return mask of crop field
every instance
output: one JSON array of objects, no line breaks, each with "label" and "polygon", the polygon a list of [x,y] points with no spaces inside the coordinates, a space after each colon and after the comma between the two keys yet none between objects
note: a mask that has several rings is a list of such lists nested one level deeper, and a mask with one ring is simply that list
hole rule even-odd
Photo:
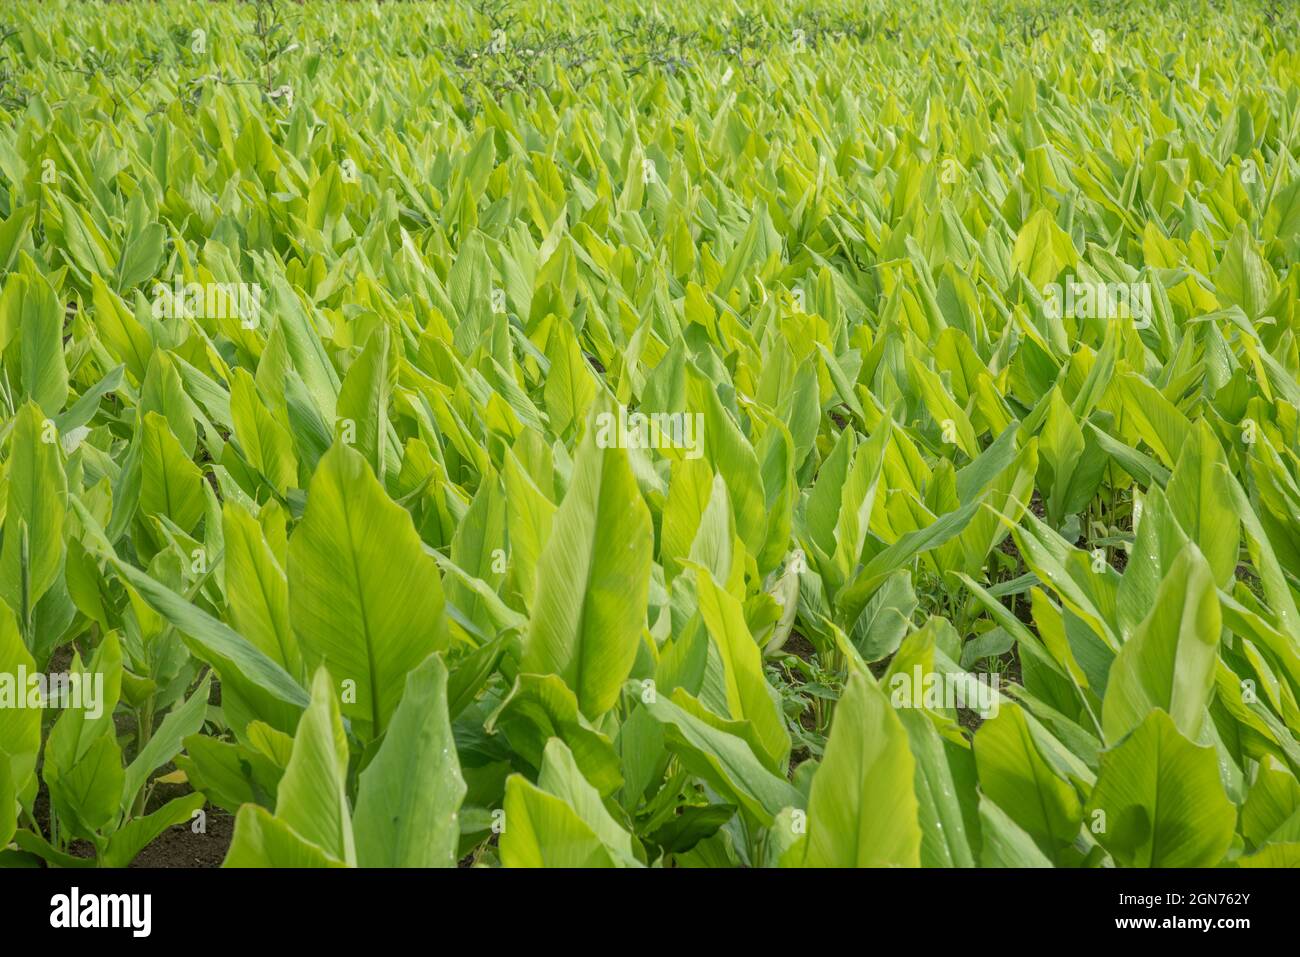
[{"label": "crop field", "polygon": [[1300,8],[1261,0],[648,4],[625,1],[82,3],[0,5],[0,867],[1274,867],[1300,864]]}]

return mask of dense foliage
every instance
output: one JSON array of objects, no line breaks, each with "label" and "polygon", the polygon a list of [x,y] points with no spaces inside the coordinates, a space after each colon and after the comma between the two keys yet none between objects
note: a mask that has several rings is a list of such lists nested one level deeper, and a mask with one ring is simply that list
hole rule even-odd
[{"label": "dense foliage", "polygon": [[17,3],[0,13],[0,864],[123,865],[176,831],[203,832],[208,815],[236,815],[226,865],[785,866],[1180,866],[1300,864],[1300,15],[1294,5],[1244,2],[750,4],[656,12],[629,1],[455,3]]}]

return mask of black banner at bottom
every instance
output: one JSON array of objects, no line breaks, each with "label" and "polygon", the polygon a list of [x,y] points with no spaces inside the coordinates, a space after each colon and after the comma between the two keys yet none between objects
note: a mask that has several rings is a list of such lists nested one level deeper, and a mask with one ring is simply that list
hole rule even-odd
[{"label": "black banner at bottom", "polygon": [[0,870],[0,922],[10,943],[32,938],[98,937],[118,943],[184,945],[195,940],[256,939],[260,945],[277,942],[375,945],[375,932],[401,933],[434,924],[449,933],[472,931],[541,942],[576,922],[641,928],[635,936],[685,933],[691,941],[717,935],[730,945],[751,936],[770,939],[775,923],[794,931],[800,921],[864,921],[920,941],[930,934],[948,941],[993,924],[1016,937],[1028,932],[1051,935],[1032,939],[1056,941],[1135,936],[1153,940],[1172,934],[1181,941],[1194,934],[1225,943],[1260,929],[1275,937],[1296,927],[1294,877],[1287,871],[1251,870],[1147,871],[1111,870],[708,871],[684,870],[530,872],[478,869],[449,871],[307,870],[40,870]]}]

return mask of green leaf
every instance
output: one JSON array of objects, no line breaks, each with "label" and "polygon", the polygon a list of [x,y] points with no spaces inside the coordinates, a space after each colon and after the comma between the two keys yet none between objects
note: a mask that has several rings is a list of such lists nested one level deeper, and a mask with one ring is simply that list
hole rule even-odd
[{"label": "green leaf", "polygon": [[618,757],[609,738],[594,728],[579,711],[575,694],[558,676],[520,674],[508,695],[486,723],[487,730],[493,732],[499,729],[507,737],[514,752],[534,767],[540,768],[547,743],[554,737],[562,740],[570,750],[586,778],[604,795],[610,795],[623,784]]},{"label": "green leaf", "polygon": [[1263,235],[1267,239],[1274,238],[1285,241],[1291,240],[1300,235],[1300,180],[1295,180],[1275,194],[1266,212],[1264,219]]},{"label": "green leaf", "polygon": [[728,802],[740,807],[762,826],[769,827],[782,808],[803,806],[803,796],[784,780],[766,769],[743,739],[715,728],[682,708],[679,704],[658,697],[653,701],[644,705],[653,717],[666,726],[666,745],[692,773],[701,777]]},{"label": "green leaf", "polygon": [[390,359],[390,335],[387,325],[380,325],[370,337],[361,353],[351,365],[339,391],[336,414],[340,423],[350,423],[356,434],[352,443],[369,464],[382,483],[385,475],[385,453],[388,442],[388,400],[397,378],[397,371]]},{"label": "green leaf", "polygon": [[447,672],[439,657],[432,654],[424,663],[407,674],[405,691],[375,758],[361,774],[353,826],[357,850],[357,864],[362,867],[455,867],[460,833],[458,810],[467,790],[460,769],[447,712]]},{"label": "green leaf", "polygon": [[7,847],[16,831],[18,805],[18,799],[11,765],[4,754],[0,752],[0,847]]},{"label": "green leaf", "polygon": [[552,431],[562,436],[570,426],[583,420],[596,395],[596,384],[587,361],[582,354],[572,328],[567,324],[557,320],[553,324],[546,352],[550,364],[543,391],[543,395]]},{"label": "green leaf", "polygon": [[511,775],[506,784],[504,807],[504,830],[499,843],[502,865],[513,868],[608,868],[616,866],[611,854],[593,831],[565,801],[536,787],[518,775]]},{"label": "green leaf", "polygon": [[184,532],[191,532],[204,515],[206,504],[202,471],[187,455],[164,417],[154,412],[145,413],[140,434],[142,441],[140,508],[144,515],[167,516]]},{"label": "green leaf", "polygon": [[185,753],[174,758],[177,768],[185,772],[191,785],[206,796],[214,804],[236,815],[243,803],[259,803],[269,808],[274,805],[274,794],[283,770],[261,753],[242,744],[224,741],[201,733],[184,739]]},{"label": "green leaf", "polygon": [[922,835],[914,786],[915,762],[908,745],[907,732],[880,689],[861,674],[854,671],[837,706],[825,755],[814,777],[808,804],[808,830],[804,867],[850,867],[919,866]]},{"label": "green leaf", "polygon": [[1213,278],[1220,303],[1224,306],[1238,305],[1252,319],[1258,319],[1265,314],[1274,293],[1275,281],[1273,274],[1257,250],[1245,222],[1238,222]]},{"label": "green leaf", "polygon": [[294,740],[292,753],[278,788],[275,817],[304,839],[317,847],[331,859],[354,865],[356,860],[353,831],[346,792],[346,777],[349,758],[349,749],[340,716],[336,690],[327,671],[320,667],[313,678],[310,705],[303,714]]},{"label": "green leaf", "polygon": [[64,709],[51,729],[45,748],[42,775],[49,790],[52,806],[73,832],[86,839],[115,819],[120,812],[124,778],[121,750],[116,739],[114,713],[120,696],[122,673],[122,650],[115,633],[108,633],[85,668],[79,654],[74,654],[68,674],[91,675],[90,689],[82,692],[80,704]]},{"label": "green leaf", "polygon": [[260,400],[253,377],[244,369],[234,369],[231,382],[230,411],[239,445],[250,465],[265,478],[272,488],[282,495],[297,484],[297,464],[293,449],[293,441],[289,430],[277,421],[269,408]]},{"label": "green leaf", "polygon": [[288,587],[292,625],[309,668],[325,663],[336,682],[352,682],[341,706],[357,732],[367,739],[381,736],[399,702],[407,673],[447,643],[442,588],[436,562],[425,553],[408,513],[390,500],[360,454],[338,443],[323,456],[309,485],[306,513],[290,539],[288,554]]},{"label": "green leaf", "polygon": [[753,725],[757,741],[761,743],[762,753],[758,755],[772,772],[783,773],[792,745],[778,703],[764,675],[761,652],[748,627],[740,602],[721,588],[706,569],[697,567],[695,580],[700,612],[706,627],[716,646],[722,665],[728,716],[735,721],[748,721]]},{"label": "green leaf", "polygon": [[171,800],[152,813],[129,821],[110,836],[100,861],[102,866],[116,868],[127,867],[142,850],[156,839],[168,828],[187,823],[193,818],[194,813],[202,808],[205,802],[204,795],[196,793]]},{"label": "green leaf", "polygon": [[1077,253],[1069,236],[1057,224],[1051,213],[1045,209],[1039,209],[1026,220],[1015,240],[1011,258],[1012,268],[1020,270],[1034,286],[1041,290],[1049,283],[1053,282],[1064,268],[1074,265],[1077,261]]},{"label": "green leaf", "polygon": [[974,738],[974,750],[980,787],[985,795],[996,804],[1045,851],[1055,851],[1059,846],[1072,842],[1078,833],[1082,817],[1082,807],[1078,794],[1061,769],[1055,766],[1036,740],[1020,706],[1003,703],[997,714],[980,727]]},{"label": "green leaf", "polygon": [[1300,812],[1300,781],[1275,758],[1267,757],[1260,765],[1257,777],[1250,790],[1241,812],[1241,830],[1243,837],[1257,847],[1274,841],[1274,835]]},{"label": "green leaf", "polygon": [[0,605],[0,684],[0,733],[0,775],[8,782],[12,796],[24,792],[33,776],[42,741],[41,732],[42,708],[18,707],[17,695],[22,695],[26,704],[27,689],[25,681],[20,682],[20,675],[36,675],[37,668],[34,660],[23,643],[14,617],[7,607]]},{"label": "green leaf", "polygon": [[1194,544],[1189,543],[1180,553],[1159,587],[1151,612],[1120,651],[1111,666],[1102,708],[1102,726],[1107,742],[1114,743],[1142,722],[1150,710],[1157,707],[1168,713],[1181,732],[1196,740],[1200,733],[1214,681],[1214,668],[1222,624],[1221,610],[1209,565]]},{"label": "green leaf", "polygon": [[905,570],[901,570],[888,577],[865,604],[853,624],[850,637],[865,661],[871,662],[881,660],[896,651],[909,627],[911,617],[917,606],[917,599],[912,587],[910,574]]},{"label": "green leaf", "polygon": [[[153,277],[163,260],[166,231],[160,223],[147,223],[129,236],[123,244],[121,256],[118,265],[116,286],[120,290],[126,290]],[[139,216],[147,215],[142,199],[145,193],[140,192],[132,202],[132,208],[139,202]]]},{"label": "green leaf", "polygon": [[183,739],[199,731],[202,727],[207,714],[210,683],[210,677],[205,677],[187,701],[170,711],[125,771],[122,799],[123,806],[127,806],[146,782],[149,774],[173,759],[181,749]]},{"label": "green leaf", "polygon": [[587,825],[610,852],[614,861],[622,866],[639,866],[640,862],[635,859],[631,835],[619,825],[606,808],[598,791],[583,777],[572,754],[560,739],[554,738],[547,742],[537,784],[540,788],[565,801]]},{"label": "green leaf", "polygon": [[1097,839],[1122,866],[1172,868],[1213,866],[1221,861],[1232,840],[1236,814],[1220,780],[1214,748],[1194,745],[1162,709],[1150,712],[1134,732],[1116,746],[1102,753],[1100,773],[1088,807]]},{"label": "green leaf", "polygon": [[20,409],[14,420],[9,445],[7,501],[4,516],[4,539],[0,547],[0,595],[13,611],[27,642],[34,643],[31,625],[37,603],[56,580],[64,554],[63,527],[66,509],[67,483],[60,455],[58,437],[35,404],[29,402]]},{"label": "green leaf", "polygon": [[321,849],[296,834],[288,824],[272,816],[265,808],[251,804],[241,807],[236,818],[233,839],[222,866],[226,868],[321,868],[346,866],[341,862],[332,858]]},{"label": "green leaf", "polygon": [[11,274],[0,299],[0,313],[13,308],[18,314],[19,364],[22,400],[36,403],[46,416],[55,416],[61,411],[68,395],[68,374],[64,353],[64,309],[52,286],[40,275],[23,275]]},{"label": "green leaf", "polygon": [[1238,563],[1241,524],[1231,503],[1228,464],[1222,448],[1208,423],[1202,420],[1182,450],[1166,489],[1166,497],[1172,514],[1188,537],[1197,544],[1209,567],[1216,585],[1226,587],[1233,577]]},{"label": "green leaf", "polygon": [[297,638],[290,626],[287,578],[256,519],[239,503],[227,500],[222,509],[222,534],[225,545],[224,558],[225,591],[231,624],[260,651],[296,679],[306,677]]},{"label": "green leaf", "polygon": [[922,832],[920,866],[973,867],[974,861],[958,798],[958,788],[944,748],[944,743],[929,716],[921,709],[899,709],[895,712],[908,733],[909,745],[916,764],[914,787],[918,805],[918,819]]},{"label": "green leaf", "polygon": [[983,841],[980,863],[982,867],[1003,868],[1049,868],[1053,866],[1051,861],[1038,847],[1030,836],[996,804],[982,796],[979,803],[980,824]]},{"label": "green leaf", "polygon": [[614,704],[634,662],[645,620],[653,542],[650,516],[629,467],[625,449],[598,446],[594,419],[577,451],[572,482],[558,510],[538,568],[537,597],[520,664],[522,672],[560,675],[577,696],[579,707],[588,718],[597,719]]},{"label": "green leaf", "polygon": [[104,827],[119,813],[124,777],[121,751],[113,735],[103,734],[95,738],[73,765],[56,769],[51,767],[45,774],[53,808],[78,836],[89,839],[95,832]]},{"label": "green leaf", "polygon": [[282,667],[233,630],[139,570],[119,560],[113,560],[114,568],[144,599],[151,607],[170,622],[184,637],[195,656],[212,665],[222,679],[223,693],[234,692],[252,708],[253,715],[283,731],[294,727],[300,713],[309,703],[308,694]]}]

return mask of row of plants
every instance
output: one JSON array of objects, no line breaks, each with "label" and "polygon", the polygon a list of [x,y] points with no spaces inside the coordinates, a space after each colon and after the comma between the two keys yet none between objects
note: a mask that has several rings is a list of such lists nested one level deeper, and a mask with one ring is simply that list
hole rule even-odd
[{"label": "row of plants", "polygon": [[1261,2],[744,4],[721,21],[704,8],[649,14],[636,4],[73,3],[64,0],[7,13],[0,58],[0,865],[123,866],[176,833],[230,814],[226,866],[1271,866],[1300,864],[1300,315],[1300,21],[1295,10]]}]

